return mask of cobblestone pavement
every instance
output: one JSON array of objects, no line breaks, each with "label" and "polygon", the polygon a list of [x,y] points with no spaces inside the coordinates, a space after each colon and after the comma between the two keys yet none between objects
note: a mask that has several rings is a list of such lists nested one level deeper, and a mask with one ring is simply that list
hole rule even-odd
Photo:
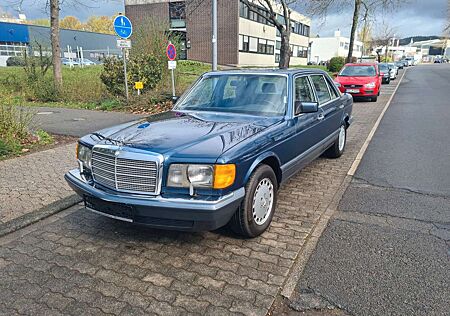
[{"label": "cobblestone pavement", "polygon": [[7,222],[61,199],[73,194],[73,192],[66,183],[63,177],[64,173],[74,166],[75,148],[75,144],[69,144],[63,146],[0,162],[0,224]]},{"label": "cobblestone pavement", "polygon": [[131,315],[176,315],[195,314],[224,315],[230,314],[263,315],[267,313],[285,280],[302,246],[339,187],[358,152],[389,96],[385,95],[376,103],[355,103],[354,110],[355,122],[349,131],[346,153],[338,160],[318,159],[282,187],[273,222],[269,230],[260,237],[249,240],[240,239],[233,235],[225,228],[215,232],[191,233],[161,231],[116,221],[88,212],[78,205],[42,222],[0,239],[0,314],[90,315],[114,314]]}]

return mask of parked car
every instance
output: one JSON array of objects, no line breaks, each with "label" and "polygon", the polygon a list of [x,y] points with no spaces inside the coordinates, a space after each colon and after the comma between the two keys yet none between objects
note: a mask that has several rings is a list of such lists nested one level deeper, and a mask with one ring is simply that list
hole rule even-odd
[{"label": "parked car", "polygon": [[398,69],[403,69],[404,67],[404,63],[400,61],[396,61],[395,64]]},{"label": "parked car", "polygon": [[79,66],[80,64],[76,59],[62,58],[61,59],[61,63],[64,65],[73,67],[74,66]]},{"label": "parked car", "polygon": [[405,60],[408,64],[408,66],[413,66],[415,65],[414,60],[414,58],[412,57],[406,57]]},{"label": "parked car", "polygon": [[389,84],[391,79],[390,69],[389,69],[388,65],[384,63],[379,63],[378,66],[381,78],[382,78],[382,83],[384,83]]},{"label": "parked car", "polygon": [[95,63],[89,59],[85,58],[81,59],[82,58],[76,58],[76,63],[77,61],[79,65],[88,66],[92,66],[97,64]]},{"label": "parked car", "polygon": [[408,67],[409,65],[408,61],[404,59],[402,59],[401,62],[403,63],[404,67]]},{"label": "parked car", "polygon": [[278,187],[323,152],[329,158],[339,158],[345,150],[347,128],[351,125],[353,100],[349,94],[341,95],[326,72],[317,69],[297,69],[293,70],[259,70],[211,72],[203,75],[177,102],[173,110],[87,135],[79,140],[77,150],[78,168],[67,173],[65,177],[70,186],[83,198],[86,208],[100,214],[124,221],[148,225],[154,227],[190,231],[213,230],[229,223],[232,229],[246,237],[256,237],[268,228],[275,211]]},{"label": "parked car", "polygon": [[391,80],[395,80],[396,78],[396,71],[394,67],[389,63],[381,63],[378,65],[382,65],[383,70],[385,65],[386,68],[387,66],[389,77],[389,82],[387,82],[388,84]]},{"label": "parked car", "polygon": [[355,97],[368,97],[371,101],[376,102],[379,95],[380,95],[381,79],[377,64],[373,63],[357,63],[355,64],[351,63],[345,65],[335,79],[336,84],[342,93],[348,93]]},{"label": "parked car", "polygon": [[395,75],[393,79],[396,79],[397,75],[398,75],[399,69],[393,61],[392,63],[388,63],[388,66],[394,70],[394,72],[393,72]]}]

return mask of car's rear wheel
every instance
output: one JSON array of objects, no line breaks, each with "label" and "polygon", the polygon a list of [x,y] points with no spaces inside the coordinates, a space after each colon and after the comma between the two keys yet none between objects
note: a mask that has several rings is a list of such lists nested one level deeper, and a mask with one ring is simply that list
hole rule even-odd
[{"label": "car's rear wheel", "polygon": [[252,238],[260,235],[268,228],[272,220],[277,200],[277,193],[278,185],[275,173],[271,167],[267,165],[260,165],[252,174],[246,186],[246,195],[240,206],[231,219],[229,224],[234,232],[245,237]]},{"label": "car's rear wheel", "polygon": [[329,158],[339,158],[343,153],[345,149],[346,141],[346,127],[343,123],[340,127],[338,137],[331,147],[325,152],[325,156]]}]

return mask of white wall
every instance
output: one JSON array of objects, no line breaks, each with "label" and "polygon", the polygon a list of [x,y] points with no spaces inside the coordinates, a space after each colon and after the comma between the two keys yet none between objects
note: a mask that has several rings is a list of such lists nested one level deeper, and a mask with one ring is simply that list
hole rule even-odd
[{"label": "white wall", "polygon": [[[309,39],[312,42],[311,47],[311,56],[310,60],[314,62],[324,62],[328,61],[333,57],[347,57],[348,53],[348,46],[351,39],[341,36],[335,37],[313,38]],[[356,40],[354,44],[353,56],[358,58],[362,56],[362,49],[358,50],[357,47],[358,46],[362,47],[362,42]],[[344,43],[344,47],[341,47],[340,43]]]}]

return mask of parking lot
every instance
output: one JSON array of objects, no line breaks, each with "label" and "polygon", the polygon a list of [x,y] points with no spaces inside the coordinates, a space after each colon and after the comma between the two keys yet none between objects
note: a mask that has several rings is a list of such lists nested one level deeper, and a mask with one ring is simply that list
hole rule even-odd
[{"label": "parking lot", "polygon": [[79,315],[95,314],[160,315],[208,314],[212,315],[231,314],[266,315],[283,288],[302,249],[337,192],[368,135],[401,78],[402,71],[399,78],[388,85],[384,85],[378,102],[354,102],[354,123],[349,131],[346,152],[339,160],[320,158],[290,180],[281,190],[273,222],[268,232],[257,238],[249,240],[240,239],[225,228],[213,232],[199,233],[187,233],[156,230],[120,222],[88,212],[81,205],[77,205],[36,224],[0,238],[0,289],[2,297],[0,301],[0,313],[7,315],[17,314],[50,315],[64,314]]}]

